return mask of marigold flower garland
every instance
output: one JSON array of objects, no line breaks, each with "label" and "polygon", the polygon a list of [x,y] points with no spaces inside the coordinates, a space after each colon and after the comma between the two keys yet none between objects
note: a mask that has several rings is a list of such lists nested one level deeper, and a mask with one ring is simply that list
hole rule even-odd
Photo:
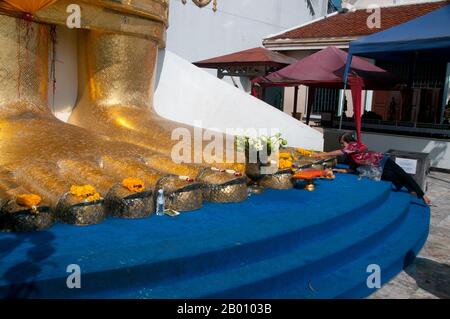
[{"label": "marigold flower garland", "polygon": [[38,206],[42,202],[42,198],[38,195],[34,194],[21,194],[16,196],[16,203],[21,206],[29,208],[32,208]]},{"label": "marigold flower garland", "polygon": [[282,169],[288,169],[292,167],[293,165],[293,156],[289,153],[279,153],[279,168]]},{"label": "marigold flower garland", "polygon": [[145,186],[143,181],[141,179],[135,178],[127,178],[122,181],[122,186],[129,190],[129,191],[137,193],[145,190]]},{"label": "marigold flower garland", "polygon": [[91,185],[85,185],[81,186],[77,185],[72,185],[70,190],[70,194],[86,202],[92,202],[100,200],[101,198],[100,194],[96,191],[95,187]]},{"label": "marigold flower garland", "polygon": [[310,156],[315,153],[312,151],[301,148],[298,148],[297,151],[301,156]]}]

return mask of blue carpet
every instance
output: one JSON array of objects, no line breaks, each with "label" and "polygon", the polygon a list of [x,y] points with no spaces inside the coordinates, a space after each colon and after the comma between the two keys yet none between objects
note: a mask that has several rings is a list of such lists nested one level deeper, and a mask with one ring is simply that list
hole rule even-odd
[{"label": "blue carpet", "polygon": [[[185,213],[177,217],[157,216],[139,220],[108,219],[101,224],[87,227],[78,227],[59,224],[47,231],[27,234],[0,233],[0,296],[10,298],[357,298],[367,296],[374,292],[367,287],[367,265],[380,264],[382,283],[387,282],[407,265],[422,247],[428,235],[429,209],[407,193],[392,191],[390,183],[376,182],[350,175],[338,175],[335,181],[319,181],[315,192],[294,189],[285,191],[268,190],[261,195],[253,195],[246,202],[234,204],[218,204],[206,203],[201,210]],[[66,285],[67,276],[66,267],[74,263],[81,267],[81,289],[68,289]]]}]

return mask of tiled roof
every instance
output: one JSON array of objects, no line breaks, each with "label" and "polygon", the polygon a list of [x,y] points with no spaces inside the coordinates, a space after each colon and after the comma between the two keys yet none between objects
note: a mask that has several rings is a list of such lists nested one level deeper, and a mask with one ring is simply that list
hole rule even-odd
[{"label": "tiled roof", "polygon": [[370,29],[367,25],[367,19],[372,13],[365,10],[358,10],[354,12],[339,13],[286,32],[282,34],[267,39],[265,40],[289,39],[328,38],[351,37],[367,35],[385,30],[413,19],[419,17],[444,6],[450,4],[450,1],[435,2],[407,5],[387,7],[381,8],[381,28],[376,28]]}]

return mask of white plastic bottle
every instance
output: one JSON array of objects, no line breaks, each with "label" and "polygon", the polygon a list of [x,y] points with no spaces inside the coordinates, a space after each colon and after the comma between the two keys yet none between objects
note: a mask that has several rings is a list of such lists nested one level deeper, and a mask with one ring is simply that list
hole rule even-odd
[{"label": "white plastic bottle", "polygon": [[159,189],[156,203],[156,215],[158,216],[162,216],[164,215],[165,207],[164,193],[163,189]]}]

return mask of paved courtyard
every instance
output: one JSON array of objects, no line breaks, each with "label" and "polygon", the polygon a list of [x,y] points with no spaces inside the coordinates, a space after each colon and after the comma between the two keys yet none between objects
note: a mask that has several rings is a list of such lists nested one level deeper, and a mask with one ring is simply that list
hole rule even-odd
[{"label": "paved courtyard", "polygon": [[450,298],[450,174],[435,172],[431,172],[428,178],[428,190],[427,192],[433,203],[431,210],[431,223],[430,234],[427,242],[413,265],[412,265],[375,293],[369,298],[376,299],[395,299]]}]

